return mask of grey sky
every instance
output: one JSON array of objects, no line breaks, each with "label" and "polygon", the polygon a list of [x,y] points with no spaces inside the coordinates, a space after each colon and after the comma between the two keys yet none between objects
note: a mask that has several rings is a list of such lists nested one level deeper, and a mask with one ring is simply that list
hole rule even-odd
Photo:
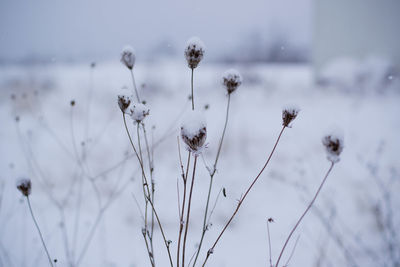
[{"label": "grey sky", "polygon": [[166,0],[162,1],[148,0],[41,0],[0,0],[0,59],[20,59],[28,56],[70,58],[74,59],[105,58],[112,56],[126,44],[134,46],[138,53],[146,53],[159,42],[164,40],[179,48],[184,45],[185,41],[193,35],[199,36],[211,50],[211,55],[231,48],[248,36],[252,31],[261,31],[266,39],[272,31],[283,31],[290,35],[290,39],[307,45],[310,40],[311,0],[249,0],[245,1],[221,0]]}]

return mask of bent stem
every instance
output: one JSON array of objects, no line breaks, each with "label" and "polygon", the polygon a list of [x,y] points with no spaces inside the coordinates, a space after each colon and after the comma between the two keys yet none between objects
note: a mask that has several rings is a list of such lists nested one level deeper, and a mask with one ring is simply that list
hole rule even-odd
[{"label": "bent stem", "polygon": [[334,162],[331,162],[331,164],[326,174],[317,191],[312,200],[295,225],[291,231],[285,242],[283,247],[281,251],[277,261],[275,265],[275,267],[278,267],[278,265],[285,249],[291,237],[297,228],[300,223],[312,206],[316,199],[324,184],[332,169],[334,165]]},{"label": "bent stem", "polygon": [[197,154],[194,158],[193,171],[191,185],[188,202],[188,207],[186,221],[184,237],[183,243],[182,256],[182,267],[186,266],[185,265],[185,255],[186,243],[188,228],[189,224],[190,212],[192,195],[194,183],[195,173],[196,170],[197,156],[198,158]]},{"label": "bent stem", "polygon": [[213,178],[216,172],[217,165],[221,150],[226,130],[229,117],[230,99],[231,94],[228,94],[228,99],[226,111],[225,121],[223,130],[216,156],[212,171],[210,174],[210,180],[208,193],[205,211],[204,215],[202,233],[199,244],[193,264],[193,267],[194,267],[197,261],[202,245],[205,234],[207,230],[207,218],[209,205],[213,182]]},{"label": "bent stem", "polygon": [[133,71],[131,68],[130,71],[132,80],[133,86],[135,93],[138,103],[140,103],[141,102],[139,96],[136,85],[134,77]]},{"label": "bent stem", "polygon": [[41,231],[37,222],[34,215],[31,205],[30,200],[28,195],[27,197],[27,201],[31,216],[33,220],[38,232],[43,246],[47,255],[50,266],[54,267],[53,266],[53,262],[51,258],[49,253],[42,235]]},{"label": "bent stem", "polygon": [[227,228],[230,224],[239,210],[243,202],[250,191],[261,175],[270,161],[271,158],[274,152],[286,126],[283,126],[281,131],[280,132],[272,150],[267,160],[262,168],[249,187],[246,191],[242,198],[239,201],[237,207],[232,215],[226,224],[214,243],[210,249],[208,250],[207,255],[204,261],[202,266],[206,266],[205,265],[208,259],[213,252],[215,247],[224,233]]}]

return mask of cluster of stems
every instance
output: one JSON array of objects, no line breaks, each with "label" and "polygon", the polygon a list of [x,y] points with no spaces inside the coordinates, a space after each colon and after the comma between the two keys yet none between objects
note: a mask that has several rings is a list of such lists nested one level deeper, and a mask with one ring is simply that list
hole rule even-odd
[{"label": "cluster of stems", "polygon": [[[157,223],[162,235],[163,240],[166,248],[171,266],[173,266],[172,257],[170,251],[170,242],[166,237],[163,227],[155,207],[155,184],[153,176],[154,169],[153,156],[153,148],[150,144],[144,121],[136,123],[137,148],[135,145],[126,122],[126,114],[122,112],[124,124],[130,143],[141,169],[141,176],[143,196],[145,205],[144,206],[144,224],[142,232],[148,255],[151,266],[156,266],[155,262],[154,243],[153,239],[154,235],[155,224]],[[140,103],[140,98],[137,89],[132,68],[131,71],[131,76],[137,102]],[[143,154],[147,154],[148,171],[146,171],[145,162]],[[142,136],[145,142],[145,152],[143,152],[141,140],[142,140]]]}]

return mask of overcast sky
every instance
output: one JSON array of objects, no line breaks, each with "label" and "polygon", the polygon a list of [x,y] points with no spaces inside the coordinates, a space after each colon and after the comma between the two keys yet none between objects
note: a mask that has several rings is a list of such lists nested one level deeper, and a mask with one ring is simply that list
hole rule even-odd
[{"label": "overcast sky", "polygon": [[154,0],[0,0],[0,59],[14,60],[30,56],[80,59],[102,59],[110,57],[119,52],[125,44],[132,44],[138,53],[147,53],[161,41],[181,49],[188,38],[194,35],[199,36],[205,43],[211,55],[231,48],[248,37],[251,32],[260,31],[266,39],[273,32],[283,32],[296,42],[308,45],[311,34],[311,0],[162,0],[158,1]]}]

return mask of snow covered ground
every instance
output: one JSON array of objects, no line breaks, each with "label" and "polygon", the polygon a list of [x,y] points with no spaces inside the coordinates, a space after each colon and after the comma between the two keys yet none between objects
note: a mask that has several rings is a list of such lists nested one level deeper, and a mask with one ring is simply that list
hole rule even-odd
[{"label": "snow covered ground", "polygon": [[[264,163],[281,129],[281,110],[287,104],[297,104],[301,110],[291,129],[286,129],[271,161],[208,261],[208,266],[268,266],[267,218],[272,217],[275,222],[270,225],[273,261],[275,261],[289,232],[311,199],[330,165],[320,140],[331,128],[341,128],[345,138],[345,148],[340,161],[334,168],[314,207],[297,230],[285,253],[283,263],[287,260],[297,237],[300,237],[289,266],[398,266],[400,259],[400,195],[400,140],[400,94],[391,90],[380,93],[318,88],[313,85],[311,67],[304,65],[243,65],[231,66],[205,62],[195,70],[195,105],[203,108],[207,119],[208,147],[205,153],[206,162],[211,164],[215,156],[223,125],[227,98],[220,78],[226,69],[236,67],[243,75],[243,84],[232,96],[230,117],[212,195],[212,205],[221,188],[225,186],[227,197],[220,196],[211,220],[213,225],[206,235],[200,260],[204,259],[206,252],[236,207],[237,202]],[[57,266],[69,266],[68,258],[77,259],[81,257],[80,266],[150,266],[141,231],[143,224],[134,197],[142,208],[143,198],[137,161],[132,155],[115,95],[124,87],[132,88],[129,71],[118,62],[99,62],[93,70],[89,65],[70,65],[56,64],[32,67],[2,67],[0,79],[0,152],[0,266],[46,266],[47,260],[24,199],[15,187],[16,178],[31,177],[33,185],[31,202],[52,256],[58,259]],[[142,97],[150,106],[150,115],[146,120],[147,129],[154,137],[156,195],[155,203],[175,257],[179,223],[176,185],[180,175],[177,141],[179,122],[190,109],[190,71],[183,60],[178,62],[136,63],[135,76]],[[200,237],[209,177],[202,162],[196,177],[188,239],[188,255],[192,255]],[[158,228],[155,233],[155,259],[159,266],[168,266],[167,254]],[[92,232],[94,236],[89,245],[84,244]],[[134,137],[136,127],[128,119]],[[182,150],[182,155],[186,161],[186,151]],[[99,207],[105,207],[104,212],[99,212]]]}]

